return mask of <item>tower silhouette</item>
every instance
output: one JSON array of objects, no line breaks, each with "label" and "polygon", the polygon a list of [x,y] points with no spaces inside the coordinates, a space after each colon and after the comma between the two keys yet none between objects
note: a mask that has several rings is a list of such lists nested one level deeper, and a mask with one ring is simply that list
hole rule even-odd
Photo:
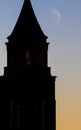
[{"label": "tower silhouette", "polygon": [[[7,53],[7,67],[4,68],[4,74],[1,78],[0,76],[0,81],[3,85],[6,84],[6,87],[2,90],[4,93],[3,99],[1,102],[1,115],[2,121],[1,125],[4,124],[3,127],[4,129],[5,127],[9,130],[21,130],[32,129],[32,128],[36,130],[55,130],[56,128],[55,123],[56,125],[56,115],[55,88],[55,81],[56,77],[51,75],[50,68],[47,63],[48,61],[47,52],[48,54],[48,47],[49,43],[46,42],[47,38],[43,32],[37,20],[32,7],[30,0],[25,0],[20,14],[16,24],[11,34],[8,38],[8,42],[6,43]],[[4,91],[5,88],[5,93]]]}]

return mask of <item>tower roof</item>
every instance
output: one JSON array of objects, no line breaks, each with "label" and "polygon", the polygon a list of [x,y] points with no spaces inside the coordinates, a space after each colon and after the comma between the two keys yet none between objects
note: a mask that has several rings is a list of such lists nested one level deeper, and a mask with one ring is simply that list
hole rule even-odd
[{"label": "tower roof", "polygon": [[13,30],[11,34],[8,38],[9,39],[13,38],[15,39],[17,38],[18,40],[18,38],[22,40],[24,39],[26,41],[36,41],[34,42],[41,41],[46,41],[46,37],[47,38],[44,34],[37,20],[32,7],[30,0],[24,0],[24,3],[20,14],[14,29]]}]

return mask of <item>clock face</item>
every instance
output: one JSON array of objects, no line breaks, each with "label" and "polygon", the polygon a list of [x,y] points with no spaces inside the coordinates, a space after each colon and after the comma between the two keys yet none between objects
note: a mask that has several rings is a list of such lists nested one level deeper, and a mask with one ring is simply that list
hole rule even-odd
[{"label": "clock face", "polygon": [[26,53],[26,63],[27,65],[31,65],[31,50],[27,50]]}]

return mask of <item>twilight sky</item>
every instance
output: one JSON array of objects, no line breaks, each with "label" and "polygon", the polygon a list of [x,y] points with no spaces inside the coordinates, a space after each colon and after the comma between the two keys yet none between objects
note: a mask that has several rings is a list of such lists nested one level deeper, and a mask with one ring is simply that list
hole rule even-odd
[{"label": "twilight sky", "polygon": [[[57,130],[81,130],[81,0],[31,0],[34,10],[41,27],[44,32],[48,37],[48,42],[50,42],[48,54],[49,54],[48,61],[48,65],[51,66],[52,70],[52,75],[56,75],[57,76],[56,85],[56,95],[57,107],[56,105],[57,113]],[[4,74],[3,73],[3,67],[6,66],[6,48],[4,43],[7,41],[7,36],[9,36],[12,31],[14,27],[18,17],[24,0],[0,0],[0,75]]]}]

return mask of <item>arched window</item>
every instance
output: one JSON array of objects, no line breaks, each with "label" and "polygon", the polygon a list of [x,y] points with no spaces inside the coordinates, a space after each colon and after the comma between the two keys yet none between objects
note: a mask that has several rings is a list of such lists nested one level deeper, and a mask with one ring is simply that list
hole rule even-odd
[{"label": "arched window", "polygon": [[45,102],[43,98],[42,103],[42,130],[46,129],[45,128]]},{"label": "arched window", "polygon": [[26,63],[27,65],[31,65],[31,50],[27,50],[26,53]]},{"label": "arched window", "polygon": [[11,99],[10,104],[10,128],[13,128],[13,101]]}]

